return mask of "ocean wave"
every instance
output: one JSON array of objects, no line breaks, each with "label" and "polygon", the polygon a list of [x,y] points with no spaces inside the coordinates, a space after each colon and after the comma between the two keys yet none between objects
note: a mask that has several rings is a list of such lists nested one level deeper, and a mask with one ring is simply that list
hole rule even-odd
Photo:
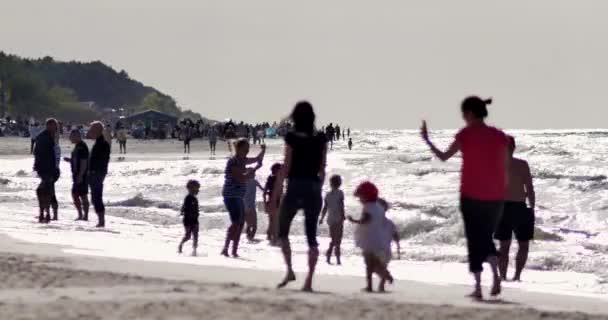
[{"label": "ocean wave", "polygon": [[592,182],[585,184],[575,184],[573,183],[569,185],[570,190],[571,189],[575,189],[582,192],[586,192],[600,190],[608,189],[608,181],[592,181]]},{"label": "ocean wave", "polygon": [[[143,208],[150,208],[167,209],[171,210],[180,211],[181,209],[181,204],[173,202],[151,199],[146,198],[143,194],[139,193],[134,196],[130,198],[121,201],[111,202],[106,205],[112,207],[120,207]],[[225,206],[222,204],[204,204],[199,206],[199,211],[202,213],[212,213],[221,212],[225,211]]]},{"label": "ocean wave", "polygon": [[411,220],[399,225],[398,227],[401,238],[406,239],[414,237],[424,233],[429,233],[441,226],[441,224],[435,221],[428,219],[420,219],[418,220]]},{"label": "ocean wave", "polygon": [[367,164],[371,161],[373,161],[373,159],[369,158],[351,158],[349,159],[345,159],[345,161],[348,165],[355,166],[359,166]]},{"label": "ocean wave", "polygon": [[108,175],[112,175],[131,176],[157,176],[162,174],[165,170],[164,168],[145,168],[145,169],[123,170],[114,174],[111,170],[108,174]]},{"label": "ocean wave", "polygon": [[16,177],[26,177],[30,175],[25,171],[23,170],[18,170],[15,174]]},{"label": "ocean wave", "polygon": [[432,160],[432,157],[428,156],[417,156],[413,157],[405,155],[401,155],[397,157],[397,160],[403,163],[408,164],[419,162],[427,162]]},{"label": "ocean wave", "polygon": [[608,178],[606,175],[569,175],[551,172],[552,171],[541,170],[535,174],[535,178],[544,179],[553,179],[558,180],[565,179],[577,182],[595,182],[607,180]]},{"label": "ocean wave", "polygon": [[125,200],[115,202],[111,202],[106,205],[112,207],[128,207],[151,208],[151,207],[163,209],[181,210],[181,205],[165,201],[147,199],[140,192],[133,197]]},{"label": "ocean wave", "polygon": [[432,174],[444,174],[459,173],[459,171],[455,170],[449,170],[443,169],[431,168],[429,169],[419,169],[411,173],[412,174],[416,176],[421,177]]},{"label": "ocean wave", "polygon": [[559,234],[546,231],[535,226],[534,231],[534,240],[539,241],[564,241],[563,236],[562,238]]},{"label": "ocean wave", "polygon": [[404,202],[397,201],[395,202],[390,202],[391,208],[409,210],[421,209],[424,207],[421,205]]},{"label": "ocean wave", "polygon": [[390,203],[391,208],[395,209],[408,210],[416,210],[431,217],[447,219],[454,217],[458,212],[458,207],[453,207],[438,205],[427,206],[410,203],[397,201]]},{"label": "ocean wave", "polygon": [[205,167],[202,171],[203,174],[218,175],[224,174],[224,170],[220,168],[216,168],[208,167],[206,169]]}]

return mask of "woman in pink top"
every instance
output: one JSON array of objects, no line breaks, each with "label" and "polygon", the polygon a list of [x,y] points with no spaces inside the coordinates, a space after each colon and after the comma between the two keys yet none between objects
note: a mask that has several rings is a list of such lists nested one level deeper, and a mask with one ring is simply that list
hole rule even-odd
[{"label": "woman in pink top", "polygon": [[460,207],[462,213],[467,241],[470,271],[474,274],[476,285],[471,297],[482,300],[481,275],[483,262],[489,262],[494,276],[494,281],[491,293],[492,297],[501,293],[501,281],[497,268],[497,251],[492,237],[499,219],[502,213],[504,200],[507,189],[507,167],[508,155],[507,151],[508,143],[507,136],[500,130],[487,125],[484,120],[488,115],[487,106],[492,100],[483,100],[478,97],[468,97],[462,103],[462,114],[466,125],[457,135],[447,151],[443,152],[433,145],[428,135],[425,121],[422,126],[421,135],[433,153],[442,161],[446,161],[460,151],[462,155],[461,184],[460,189],[461,196]]}]

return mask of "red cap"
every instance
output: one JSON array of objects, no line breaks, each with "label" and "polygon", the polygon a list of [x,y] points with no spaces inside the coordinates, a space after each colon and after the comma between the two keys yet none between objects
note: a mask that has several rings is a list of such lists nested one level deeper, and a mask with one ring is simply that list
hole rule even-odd
[{"label": "red cap", "polygon": [[377,187],[372,183],[368,181],[367,181],[360,184],[355,191],[354,196],[359,197],[364,201],[369,202],[373,201],[377,201],[378,199],[379,192]]}]

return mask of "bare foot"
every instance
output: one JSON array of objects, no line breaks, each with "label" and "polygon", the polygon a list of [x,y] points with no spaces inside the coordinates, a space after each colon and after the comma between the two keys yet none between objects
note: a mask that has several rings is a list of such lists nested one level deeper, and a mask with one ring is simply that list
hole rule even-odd
[{"label": "bare foot", "polygon": [[514,282],[521,282],[521,280],[520,276],[514,276],[512,280]]},{"label": "bare foot", "polygon": [[224,257],[229,257],[229,255],[227,249],[223,249],[225,250],[222,250],[221,255],[226,256]]},{"label": "bare foot", "polygon": [[302,292],[306,292],[310,293],[314,292],[312,288],[313,287],[308,286],[304,286],[301,290]]},{"label": "bare foot", "polygon": [[472,293],[467,296],[475,300],[479,301],[483,300],[483,296],[482,293],[481,288],[476,288]]},{"label": "bare foot", "polygon": [[293,271],[289,271],[284,280],[280,283],[277,286],[278,289],[284,288],[288,283],[296,280],[296,277]]},{"label": "bare foot", "polygon": [[365,287],[367,288],[363,288],[362,291],[363,292],[369,293],[373,293],[373,289],[370,287]]},{"label": "bare foot", "polygon": [[500,295],[502,290],[501,287],[501,282],[500,278],[495,278],[494,281],[492,289],[490,294],[494,297]]},{"label": "bare foot", "polygon": [[240,257],[237,252],[233,252],[232,255],[233,258],[240,258]]}]

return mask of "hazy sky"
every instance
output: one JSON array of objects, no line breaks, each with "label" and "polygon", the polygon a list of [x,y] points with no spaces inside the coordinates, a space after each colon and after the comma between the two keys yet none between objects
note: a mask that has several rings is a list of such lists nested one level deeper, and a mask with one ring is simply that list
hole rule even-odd
[{"label": "hazy sky", "polygon": [[279,119],[288,114],[295,101],[308,98],[316,107],[321,122],[331,121],[358,128],[414,128],[425,117],[433,128],[454,128],[460,126],[459,103],[468,93],[495,97],[495,103],[491,108],[491,122],[506,128],[557,128],[606,127],[608,120],[608,6],[607,0],[440,0],[356,1],[311,0],[301,1],[279,0],[187,0],[0,0],[0,50],[30,57],[52,56],[61,60],[102,60],[117,69],[124,69],[134,78],[174,96],[180,105],[216,119],[231,117],[254,122]]}]

